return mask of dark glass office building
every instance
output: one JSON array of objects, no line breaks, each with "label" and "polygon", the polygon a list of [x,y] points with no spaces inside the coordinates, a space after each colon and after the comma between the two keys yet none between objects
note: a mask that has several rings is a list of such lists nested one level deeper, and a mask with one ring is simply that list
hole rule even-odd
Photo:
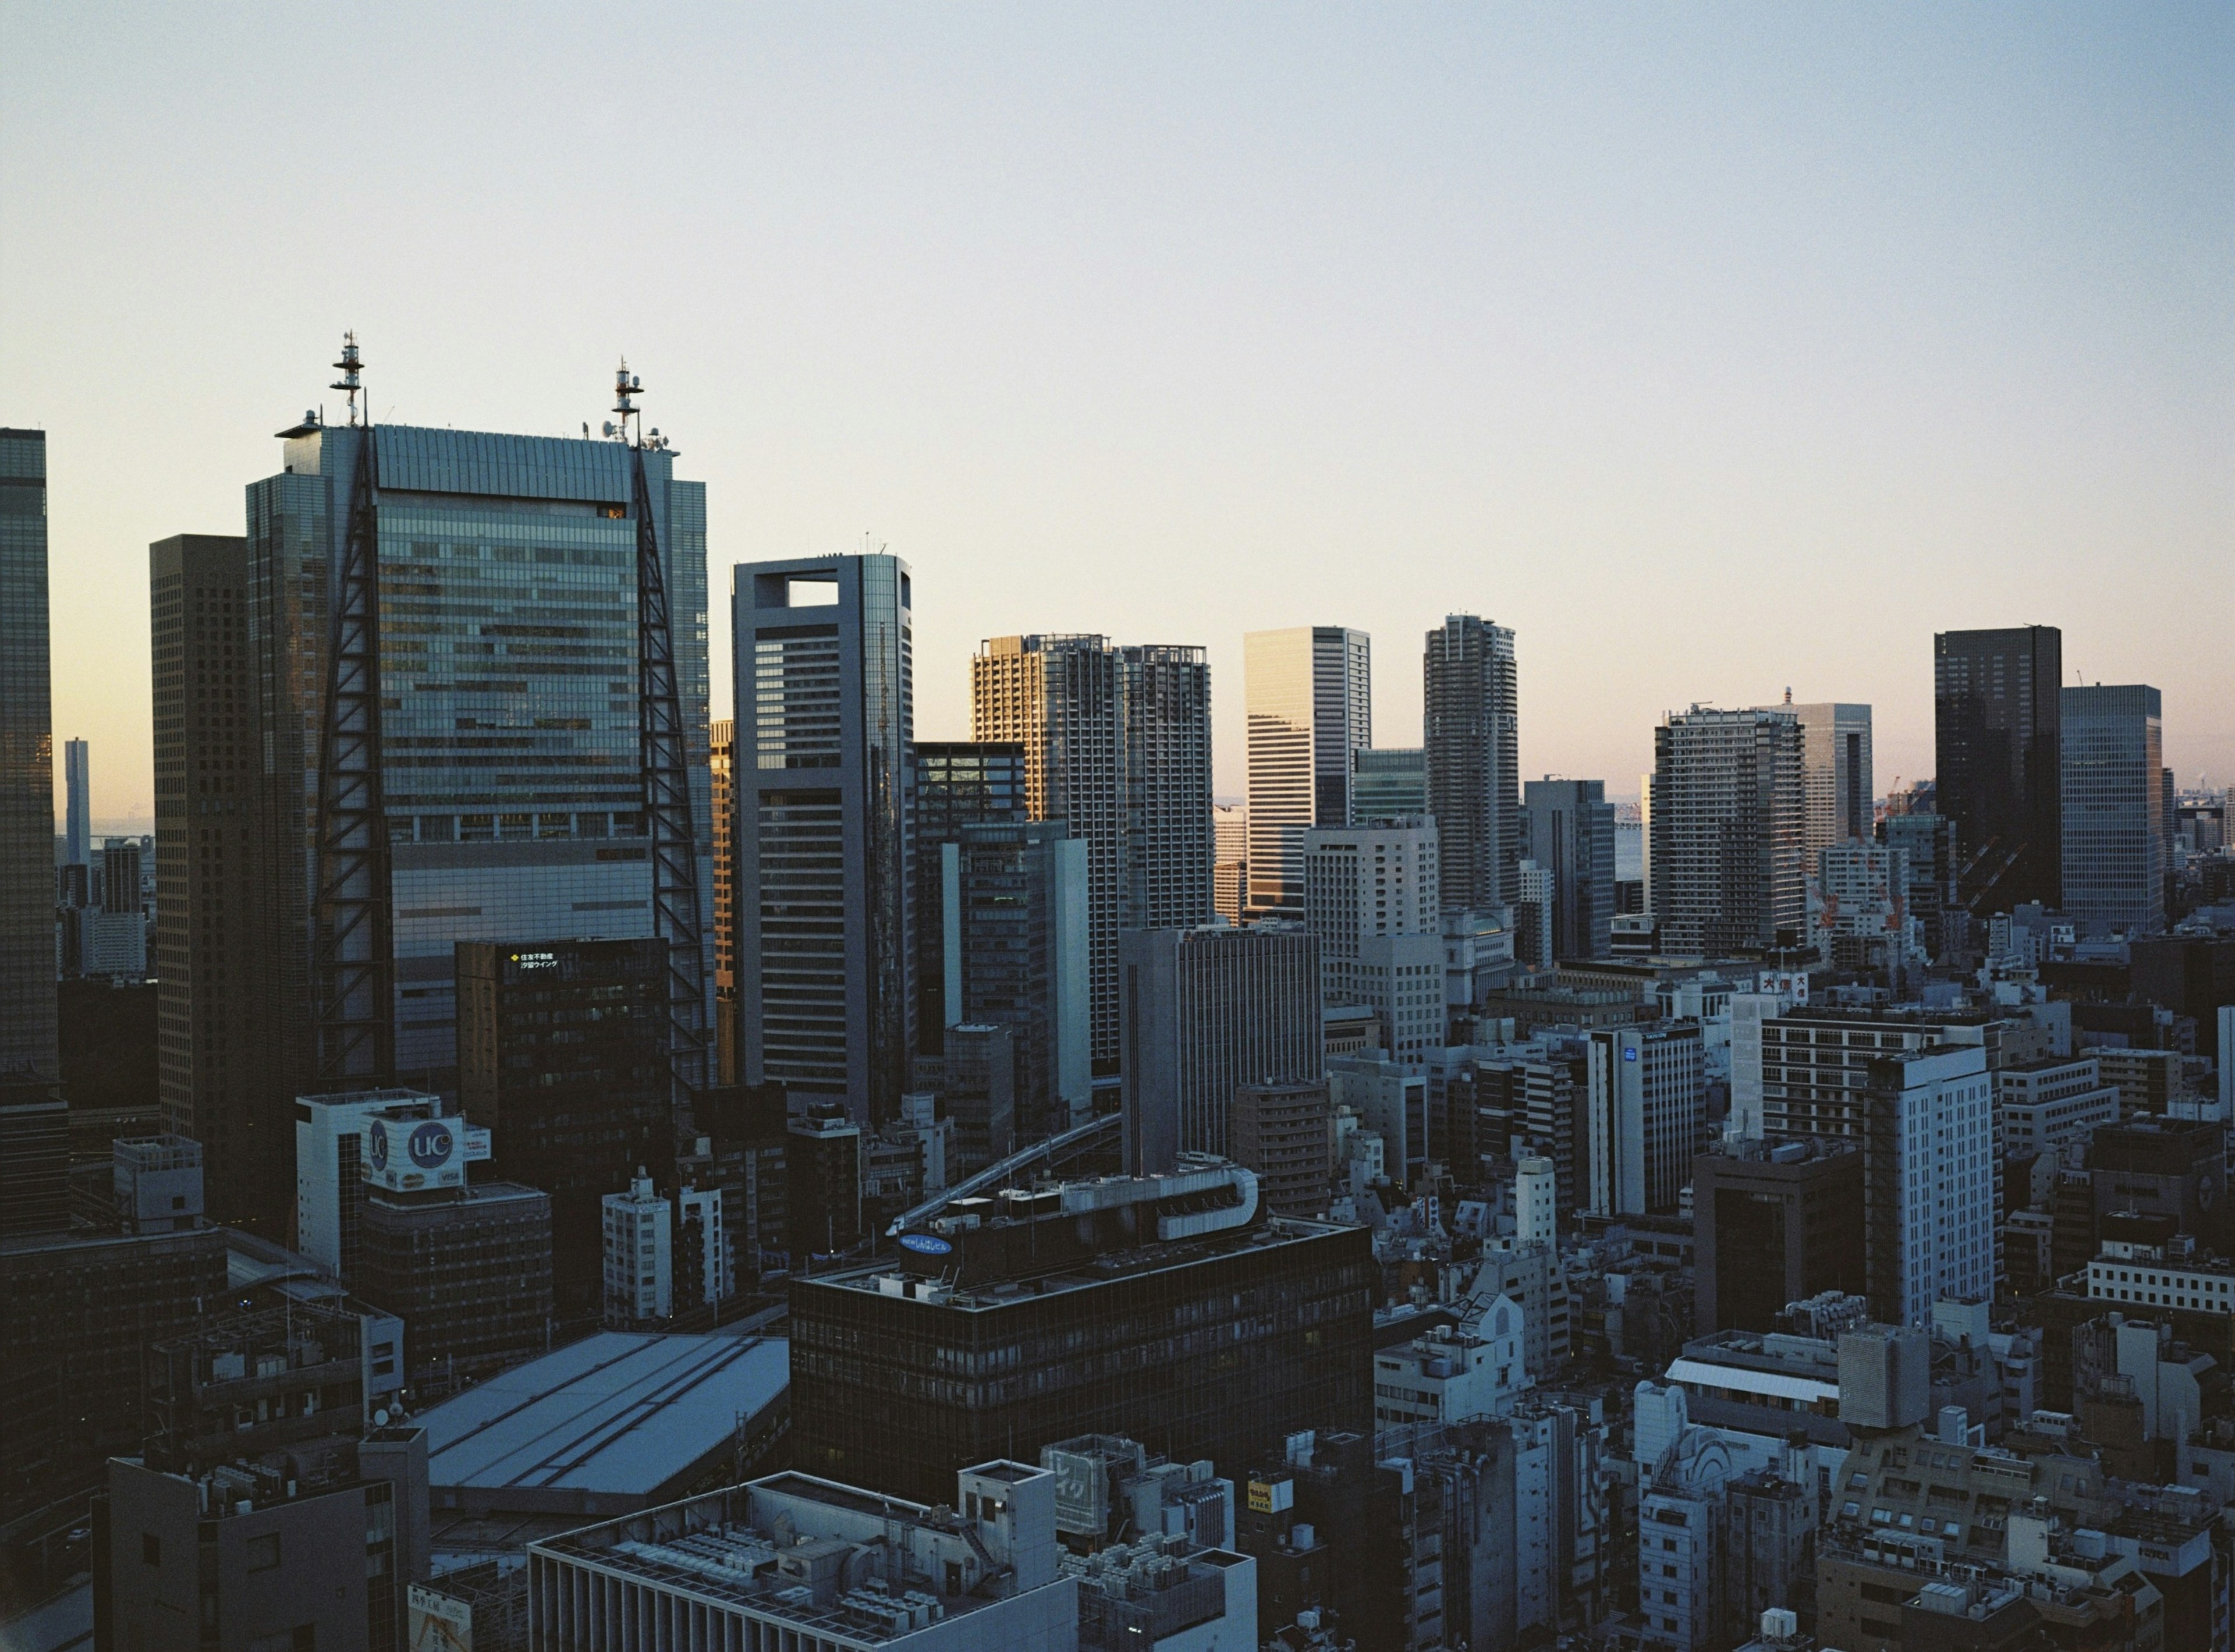
[{"label": "dark glass office building", "polygon": [[1236,1216],[1232,1168],[1222,1164],[1152,1181],[1090,1183],[950,1203],[949,1216],[980,1216],[980,1228],[918,1236],[929,1255],[907,1249],[900,1261],[792,1282],[792,1426],[797,1465],[808,1472],[927,1502],[948,1495],[957,1467],[1009,1452],[1031,1461],[1043,1446],[1085,1432],[1124,1435],[1177,1460],[1209,1458],[1228,1475],[1279,1452],[1286,1434],[1308,1427],[1372,1428],[1372,1312],[1379,1285],[1367,1229],[1263,1216],[1250,1193],[1246,1217],[1229,1228],[1213,1224]]},{"label": "dark glass office building", "polygon": [[666,1055],[666,976],[661,941],[643,940],[458,943],[456,954],[461,1103],[468,1118],[489,1129],[495,1172],[551,1195],[554,1291],[562,1319],[596,1314],[602,1289],[601,1199],[626,1190],[639,1165],[664,1177],[676,1145]]},{"label": "dark glass office building", "polygon": [[2057,627],[2039,626],[1938,633],[1935,639],[1936,763],[1938,811],[1954,823],[1956,846],[1963,858],[1958,878],[1961,898],[1983,917],[2035,901],[2055,910],[2061,907],[2061,639]]},{"label": "dark glass office building", "polygon": [[914,750],[914,876],[911,890],[916,957],[915,1052],[923,1056],[943,1054],[947,1019],[944,970],[945,925],[941,866],[942,845],[957,841],[963,826],[1026,820],[1025,748],[1020,743],[973,742],[918,742]]},{"label": "dark glass office building", "polygon": [[49,621],[45,432],[0,428],[0,1077],[58,1078],[54,935],[55,859]]}]

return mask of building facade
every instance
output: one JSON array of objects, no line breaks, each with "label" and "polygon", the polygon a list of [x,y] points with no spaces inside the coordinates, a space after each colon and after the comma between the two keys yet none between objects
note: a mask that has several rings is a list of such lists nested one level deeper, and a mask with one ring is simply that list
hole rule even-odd
[{"label": "building facade", "polygon": [[2061,635],[2057,627],[2038,626],[1937,633],[1935,638],[1935,751],[1937,811],[1951,821],[1963,861],[1958,880],[1961,897],[1981,917],[2034,901],[2055,910],[2062,906],[2061,730]]},{"label": "building facade", "polygon": [[1310,934],[1288,928],[1204,928],[1190,930],[1128,931],[1122,943],[1124,1025],[1123,1100],[1128,1167],[1137,1175],[1167,1170],[1182,1151],[1229,1153],[1232,1098],[1244,1082],[1313,1080],[1321,1077],[1323,1052],[1317,943]]},{"label": "building facade", "polygon": [[1124,928],[1157,928],[1213,921],[1215,843],[1211,824],[1210,674],[1203,647],[1170,645],[1126,645],[1117,649],[1124,715],[1124,857],[1119,891],[1119,922]]},{"label": "building facade", "polygon": [[1486,908],[1510,906],[1517,899],[1523,828],[1517,757],[1517,681],[1514,632],[1471,615],[1454,615],[1427,635],[1424,655],[1424,763],[1429,814],[1438,823],[1441,857],[1441,904],[1447,908]]},{"label": "building facade", "polygon": [[1700,1335],[1732,1328],[1774,1331],[1786,1306],[1829,1291],[1858,1295],[1863,1289],[1863,1157],[1857,1144],[1823,1138],[1766,1141],[1741,1139],[1701,1155],[1693,1165],[1695,1321]]},{"label": "building facade", "polygon": [[1441,938],[1438,833],[1432,820],[1416,816],[1385,818],[1371,824],[1314,827],[1305,836],[1303,919],[1319,943],[1322,1001],[1329,1006],[1364,1002],[1359,974],[1362,943],[1374,936],[1423,934]]},{"label": "building facade", "polygon": [[2154,686],[2065,686],[2060,692],[2060,775],[2061,890],[2064,913],[2090,935],[2154,935],[2165,929],[2166,862],[2162,803],[2162,698]]},{"label": "building facade", "polygon": [[1549,947],[1555,960],[1603,958],[1609,955],[1611,921],[1615,914],[1616,808],[1605,801],[1603,781],[1546,778],[1525,783],[1523,803],[1524,840],[1522,852],[1550,879],[1551,902]]},{"label": "building facade", "polygon": [[1804,864],[1813,875],[1824,849],[1853,840],[1869,840],[1874,834],[1875,807],[1871,706],[1862,704],[1785,702],[1801,724]]},{"label": "building facade", "polygon": [[912,928],[915,949],[915,1053],[936,1057],[943,1051],[946,1019],[945,960],[946,927],[942,904],[941,849],[967,824],[1026,820],[1025,755],[1021,743],[918,742],[914,748]]},{"label": "building facade", "polygon": [[1357,824],[1393,817],[1428,814],[1425,751],[1416,748],[1363,748],[1353,753],[1352,815]]},{"label": "building facade", "polygon": [[1650,896],[1662,952],[1676,955],[1723,955],[1735,950],[1799,944],[1806,929],[1806,875],[1802,857],[1804,810],[1800,725],[1790,711],[1720,711],[1695,705],[1687,712],[1668,714],[1656,730],[1650,809]]},{"label": "building facade", "polygon": [[1698,1023],[1679,1022],[1662,1027],[1618,1026],[1589,1032],[1586,1043],[1588,1171],[1581,1195],[1588,1208],[1604,1214],[1671,1214],[1677,1210],[1681,1189],[1691,1180],[1694,1159],[1701,1146],[1704,1103],[1704,1056]]},{"label": "building facade", "polygon": [[58,1079],[54,910],[56,885],[46,502],[46,440],[43,430],[0,429],[0,1078]]},{"label": "building facade", "polygon": [[1937,1046],[1871,1059],[1864,1094],[1866,1293],[1874,1319],[1886,1324],[1929,1328],[1934,1303],[1943,1298],[1976,1301],[1992,1298],[1996,1284],[1995,1224],[1997,1205],[1991,1079],[1983,1046]]},{"label": "building facade", "polygon": [[1372,744],[1370,642],[1365,633],[1341,626],[1308,626],[1247,633],[1244,639],[1248,742],[1249,910],[1253,913],[1297,913],[1303,908],[1305,835],[1313,826],[1347,825],[1351,820],[1351,766],[1354,750]]},{"label": "building facade", "polygon": [[741,728],[736,757],[740,1078],[747,1084],[782,1083],[791,1094],[839,1100],[860,1120],[897,1118],[909,1050],[908,757],[912,738],[912,587],[907,563],[882,554],[743,564],[733,572],[732,604],[737,696],[754,705],[750,739]]}]

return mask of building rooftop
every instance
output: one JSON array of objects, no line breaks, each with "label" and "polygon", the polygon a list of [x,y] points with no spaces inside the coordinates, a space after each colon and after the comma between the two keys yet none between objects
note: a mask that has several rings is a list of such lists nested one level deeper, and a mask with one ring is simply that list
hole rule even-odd
[{"label": "building rooftop", "polygon": [[460,1501],[529,1509],[563,1506],[594,1512],[593,1497],[653,1502],[732,1447],[742,1419],[756,1418],[787,1394],[790,1346],[785,1341],[731,1336],[603,1333],[567,1346],[480,1383],[419,1416],[429,1439],[430,1486],[466,1494]]}]

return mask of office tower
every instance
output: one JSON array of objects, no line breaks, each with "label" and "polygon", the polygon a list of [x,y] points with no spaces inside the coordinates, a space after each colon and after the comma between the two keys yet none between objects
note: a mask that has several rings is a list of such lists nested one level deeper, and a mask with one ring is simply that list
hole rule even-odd
[{"label": "office tower", "polygon": [[806,1271],[816,1256],[836,1255],[852,1249],[864,1237],[861,1203],[862,1131],[841,1103],[814,1100],[788,1121],[785,1150],[790,1249],[795,1270]]},{"label": "office tower", "polygon": [[2098,1059],[2091,1056],[2046,1057],[2004,1065],[1995,1074],[1996,1115],[2002,1153],[2011,1159],[2050,1153],[2075,1169],[2091,1137],[2099,1127],[2120,1121],[2121,1095],[2116,1085],[2104,1082]]},{"label": "office tower", "polygon": [[998,1025],[1009,1028],[1015,1068],[1013,1093],[1017,1131],[1026,1143],[1084,1122],[1092,1109],[1089,991],[1089,846],[1060,822],[1020,822],[960,825],[941,850],[940,879],[944,933],[941,1026]]},{"label": "office tower", "polygon": [[[1024,1458],[1082,1432],[1124,1435],[1175,1459],[1239,1463],[1278,1448],[1285,1434],[1319,1425],[1364,1430],[1371,1421],[1371,1321],[1379,1284],[1367,1229],[1266,1216],[1254,1174],[1235,1165],[1196,1162],[1163,1177],[1065,1183],[1029,1200],[997,1198],[975,1226],[937,1216],[891,1260],[794,1281],[791,1288],[792,1461],[806,1473],[862,1481],[899,1496],[941,1497],[956,1467],[983,1459],[996,1439]],[[1009,1347],[1032,1382],[959,1382],[941,1377],[980,1348]],[[1237,1292],[1251,1308],[1237,1318],[1231,1307]],[[1203,1338],[1198,1323],[1219,1324],[1217,1338]]]},{"label": "office tower", "polygon": [[1873,836],[1875,796],[1871,741],[1871,706],[1845,703],[1793,704],[1788,695],[1783,705],[1771,709],[1792,711],[1801,724],[1804,864],[1813,876],[1824,848]]},{"label": "office tower", "polygon": [[160,1096],[167,1129],[201,1142],[207,1159],[213,1214],[273,1239],[285,1239],[294,1175],[292,1096],[274,1093],[287,1082],[282,993],[265,953],[272,941],[266,799],[261,795],[261,725],[251,665],[247,541],[239,536],[176,535],[149,547],[156,876],[155,973],[158,987]]},{"label": "office tower", "polygon": [[1943,961],[1950,942],[1946,914],[1956,904],[1956,850],[1952,823],[1944,816],[1928,810],[1891,815],[1877,829],[1879,841],[1901,853],[1904,876],[1904,895],[1910,915],[1917,921],[1919,941],[1930,961]]},{"label": "office tower", "polygon": [[737,697],[755,707],[750,761],[742,733],[736,757],[738,996],[744,1082],[781,1084],[794,1096],[842,1100],[857,1117],[879,1121],[895,1116],[907,1078],[908,1020],[907,757],[912,738],[912,592],[908,564],[883,554],[742,564],[734,570],[732,601]]},{"label": "office tower", "polygon": [[737,1083],[738,1067],[736,949],[737,936],[735,837],[734,718],[711,719],[709,739],[713,932],[709,951],[713,970],[714,1015],[711,1059],[711,1082],[724,1085]]},{"label": "office tower", "polygon": [[651,1177],[639,1171],[625,1191],[606,1194],[601,1200],[604,1322],[610,1328],[622,1328],[672,1317],[674,1308],[672,1210],[670,1201],[657,1195]]},{"label": "office tower", "polygon": [[552,1328],[552,1232],[550,1196],[538,1190],[502,1181],[406,1187],[426,1151],[423,1124],[410,1134],[409,1162],[399,1154],[370,1174],[362,1215],[360,1272],[351,1288],[403,1320],[410,1386],[420,1401],[477,1381],[549,1348]]},{"label": "office tower", "polygon": [[1380,1138],[1383,1164],[1390,1182],[1403,1192],[1415,1189],[1430,1160],[1430,1093],[1427,1076],[1415,1068],[1388,1059],[1381,1051],[1368,1049],[1353,1055],[1336,1057],[1326,1061],[1325,1072],[1333,1106],[1356,1114],[1360,1128]]},{"label": "office tower", "polygon": [[646,940],[461,942],[456,951],[460,1103],[467,1118],[490,1133],[495,1175],[550,1194],[554,1236],[553,1289],[562,1319],[590,1318],[600,1311],[601,1267],[597,1242],[601,1198],[628,1188],[639,1166],[672,1167],[677,1145],[666,1059],[666,967],[661,942]]},{"label": "office tower", "polygon": [[1015,1146],[1015,1063],[1013,1032],[1006,1026],[964,1023],[951,1028],[942,1055],[919,1059],[916,1067],[917,1084],[937,1097],[940,1107],[954,1126],[952,1180],[960,1180],[1008,1156]]},{"label": "office tower", "polygon": [[65,742],[66,810],[65,863],[75,866],[89,864],[92,857],[89,761],[89,743],[81,738]]},{"label": "office tower", "polygon": [[1264,1207],[1276,1215],[1310,1217],[1325,1213],[1333,1173],[1331,1109],[1325,1080],[1243,1084],[1235,1090],[1232,1130],[1234,1158],[1259,1177],[1259,1196]]},{"label": "office tower", "polygon": [[1099,635],[1049,634],[994,638],[984,641],[972,661],[973,735],[975,740],[1020,744],[1026,751],[1026,811],[1032,821],[1065,821],[1072,836],[1087,841],[1089,860],[1089,937],[1092,1059],[1102,1071],[1118,1056],[1117,948],[1124,865],[1124,705],[1119,657]]},{"label": "office tower", "polygon": [[1214,905],[1218,917],[1236,926],[1244,921],[1247,911],[1247,809],[1235,805],[1214,804],[1212,811],[1214,869]]},{"label": "office tower", "polygon": [[1136,1176],[1168,1170],[1181,1152],[1229,1153],[1231,1103],[1236,1085],[1245,1082],[1317,1079],[1321,1074],[1322,1046],[1317,942],[1310,934],[1294,929],[1205,928],[1189,930],[1127,931],[1120,945],[1124,1019],[1123,1099],[1126,1166]]},{"label": "office tower", "polygon": [[1124,857],[1119,895],[1120,927],[1132,928],[1191,927],[1214,921],[1214,845],[1210,825],[1211,787],[1210,684],[1203,648],[1163,645],[1128,645],[1118,648],[1124,740]]},{"label": "office tower", "polygon": [[[445,1111],[442,1097],[417,1091],[390,1089],[301,1097],[295,1106],[293,1249],[353,1282],[362,1262],[363,1212],[377,1161],[410,1157],[412,1136],[422,1124],[430,1128],[420,1156],[438,1155],[440,1163],[430,1184],[423,1169],[421,1186],[462,1187],[466,1178],[465,1164],[490,1157],[488,1131]],[[375,1125],[382,1127],[377,1145],[373,1140]]]},{"label": "office tower", "polygon": [[1302,908],[1304,835],[1311,827],[1349,824],[1352,752],[1371,744],[1370,640],[1363,632],[1339,626],[1309,626],[1248,633],[1244,637],[1247,730],[1249,910],[1253,913],[1294,913]]},{"label": "office tower", "polygon": [[1871,1057],[1863,1092],[1866,1294],[1875,1321],[1929,1328],[1934,1303],[1943,1298],[1976,1301],[1991,1298],[1996,1283],[1995,1225],[1997,1206],[1990,1077],[1983,1047],[1942,1046]]},{"label": "office tower", "polygon": [[913,932],[915,947],[915,1050],[918,1057],[941,1054],[947,1025],[945,973],[946,930],[941,853],[962,826],[981,823],[1020,821],[1026,818],[1024,746],[1017,743],[920,742],[914,748]]},{"label": "office tower", "polygon": [[786,1098],[777,1087],[717,1086],[701,1093],[693,1105],[693,1124],[698,1134],[688,1159],[678,1155],[678,1170],[687,1167],[695,1187],[709,1187],[719,1196],[728,1264],[724,1289],[733,1292],[738,1277],[756,1282],[764,1271],[786,1266],[790,1243],[786,1151],[788,1117]]},{"label": "office tower", "polygon": [[1443,907],[1471,908],[1511,906],[1517,897],[1523,831],[1517,757],[1517,686],[1514,632],[1474,616],[1456,614],[1427,635],[1424,658],[1424,752],[1429,814],[1437,821],[1440,836]]},{"label": "office tower", "polygon": [[[413,1424],[374,1428],[358,1440],[300,1441],[279,1465],[241,1457],[195,1474],[164,1472],[134,1457],[118,1457],[105,1468],[106,1495],[95,1502],[94,1614],[120,1645],[156,1652],[184,1652],[195,1646],[383,1652],[405,1645],[419,1584],[430,1571],[427,1431]],[[188,1596],[197,1603],[190,1614],[179,1603]]]},{"label": "office tower", "polygon": [[[702,1085],[711,974],[704,953],[712,884],[706,704],[704,485],[677,478],[675,456],[663,447],[404,427],[327,427],[313,416],[283,433],[283,471],[249,488],[246,667],[262,750],[257,805],[268,824],[271,892],[255,939],[259,989],[279,1004],[282,1078],[258,1103],[284,1117],[296,1093],[319,1086],[388,1082],[399,1072],[442,1087],[455,1080],[454,948],[457,941],[528,934],[658,935],[669,941],[671,1042],[678,1090]],[[187,685],[195,697],[223,692],[215,682]]]},{"label": "office tower", "polygon": [[1963,862],[1959,875],[1960,897],[1982,918],[2030,901],[2061,909],[2061,637],[2058,628],[2035,626],[2012,629],[1943,633],[1935,637],[1936,778],[1937,811],[1950,820]]},{"label": "office tower", "polygon": [[1742,1140],[1721,1144],[1696,1158],[1692,1168],[1696,1330],[1701,1336],[1733,1328],[1765,1332],[1775,1330],[1786,1306],[1828,1291],[1858,1295],[1863,1290],[1864,1160],[1858,1144],[1825,1137],[1787,1140]]},{"label": "office tower", "polygon": [[1365,1003],[1358,975],[1361,943],[1376,935],[1428,934],[1440,937],[1439,834],[1433,820],[1414,816],[1384,819],[1374,823],[1312,828],[1306,835],[1303,851],[1304,895],[1301,916],[1320,946],[1321,1000],[1328,1006]]},{"label": "office tower", "polygon": [[1367,823],[1380,819],[1428,814],[1425,752],[1422,748],[1362,748],[1353,754],[1352,818],[1355,823]]},{"label": "office tower", "polygon": [[1863,1053],[1879,1050],[1917,1050],[1941,1043],[1983,1047],[1990,1072],[2051,1052],[2047,1024],[2022,1018],[1999,1019],[2007,1012],[1898,1009],[1878,1011],[1793,1003],[1773,993],[1734,994],[1732,1000],[1731,1124],[1746,1136],[1865,1135]]},{"label": "office tower", "polygon": [[1378,1025],[1383,1051],[1398,1065],[1416,1072],[1449,1044],[1445,993],[1446,939],[1439,931],[1423,934],[1366,935],[1360,941],[1352,974],[1355,1004],[1372,1009]]},{"label": "office tower", "polygon": [[2166,928],[2161,694],[2155,687],[2135,685],[2064,687],[2061,692],[2061,852],[2062,910],[2088,935],[2151,935]]},{"label": "office tower", "polygon": [[55,867],[44,431],[0,429],[0,1077],[58,1079],[54,919]]},{"label": "office tower", "polygon": [[1590,1032],[1586,1041],[1588,1165],[1583,1192],[1588,1208],[1607,1215],[1675,1213],[1701,1144],[1705,1086],[1703,1048],[1698,1023],[1679,1022],[1661,1028],[1623,1026]]},{"label": "office tower", "polygon": [[1532,859],[1524,858],[1518,869],[1519,890],[1513,909],[1515,959],[1524,970],[1550,969],[1555,961],[1553,944],[1555,882],[1551,874]]},{"label": "office tower", "polygon": [[1599,959],[1609,955],[1611,921],[1615,912],[1616,810],[1605,799],[1603,781],[1546,778],[1525,783],[1523,803],[1524,840],[1522,853],[1550,877],[1552,899],[1551,954],[1559,960]]},{"label": "office tower", "polygon": [[[790,1472],[529,1542],[527,1563],[535,1581],[529,1615],[538,1646],[562,1642],[573,1652],[701,1652],[711,1642],[736,1652],[780,1652],[844,1647],[912,1652],[963,1647],[1007,1651],[1078,1645],[1084,1609],[1078,1571],[1059,1568],[1056,1475],[1000,1458],[972,1460],[915,1502],[894,1498],[882,1481],[851,1485]],[[1216,1567],[1172,1557],[1154,1576],[1157,1588],[1181,1583],[1198,1608],[1178,1620],[1209,1630],[1201,1645],[1242,1645],[1255,1635],[1248,1577],[1229,1581]],[[1166,1609],[1122,1597],[1107,1616],[1112,1624],[1170,1621]],[[628,1613],[576,1609],[590,1600],[627,1599]],[[852,1566],[813,1564],[808,1556],[852,1557]],[[1246,1568],[1242,1556],[1221,1556],[1219,1564]],[[659,1540],[646,1542],[647,1518],[657,1523]],[[1218,1596],[1203,1602],[1200,1583]]]},{"label": "office tower", "polygon": [[1655,731],[1655,766],[1651,789],[1649,899],[1663,953],[1708,956],[1800,944],[1806,928],[1806,877],[1801,857],[1803,800],[1799,724],[1787,711],[1719,711],[1694,705],[1687,712],[1668,714]]}]

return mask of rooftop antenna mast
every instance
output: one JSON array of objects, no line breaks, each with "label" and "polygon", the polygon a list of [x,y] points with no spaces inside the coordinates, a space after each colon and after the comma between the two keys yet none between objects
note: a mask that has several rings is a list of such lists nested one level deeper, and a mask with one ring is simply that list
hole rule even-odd
[{"label": "rooftop antenna mast", "polygon": [[345,332],[341,358],[332,365],[344,375],[329,387],[346,392],[349,399],[348,425],[353,429],[358,423],[357,398],[362,388],[360,377],[361,361],[360,351],[352,330]]},{"label": "rooftop antenna mast", "polygon": [[666,448],[655,429],[647,447],[636,398],[642,391],[640,378],[628,370],[624,357],[616,375],[616,425],[606,429],[630,446],[632,509],[637,522],[638,573],[639,748],[644,808],[643,826],[652,864],[654,935],[668,943],[668,1044],[672,1103],[678,1113],[690,1107],[706,1082],[705,989],[694,817],[665,570],[646,456]]}]

